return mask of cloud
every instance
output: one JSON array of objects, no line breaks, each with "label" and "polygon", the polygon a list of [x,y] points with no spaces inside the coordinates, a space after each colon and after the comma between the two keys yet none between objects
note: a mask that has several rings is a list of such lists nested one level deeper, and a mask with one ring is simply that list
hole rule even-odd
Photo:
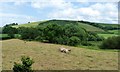
[{"label": "cloud", "polygon": [[1,25],[0,26],[4,26],[5,25],[11,23],[26,23],[30,21],[34,21],[38,20],[38,19],[32,16],[21,15],[8,13],[0,13],[0,15]]},{"label": "cloud", "polygon": [[66,0],[45,0],[37,1],[33,0],[31,3],[31,5],[34,9],[35,8],[41,9],[49,7],[60,9],[72,7],[72,4],[69,2],[64,1]]},{"label": "cloud", "polygon": [[69,8],[65,8],[62,10],[58,10],[53,12],[48,15],[49,18],[55,18],[60,19],[58,18],[63,19],[67,19],[82,20],[92,21],[95,22],[93,21],[98,22],[113,23],[117,23],[118,21],[117,22],[118,18],[118,14],[117,7],[116,3],[97,3],[93,4],[89,5],[91,6],[85,7],[79,7],[75,8],[73,7]]},{"label": "cloud", "polygon": [[[66,0],[64,1],[75,2],[118,2],[120,0]],[[40,1],[38,2],[43,1],[43,0],[0,0],[2,2],[11,2],[16,1],[17,2],[22,1],[27,2],[38,1]],[[53,1],[57,1],[59,0],[55,0]],[[49,1],[47,0],[45,0],[45,1]]]},{"label": "cloud", "polygon": [[[0,3],[1,7],[0,5],[1,12],[0,13],[0,18],[2,22],[1,24],[11,23],[13,22],[24,23],[30,21],[36,21],[43,18],[44,19],[61,19],[78,20],[84,20],[96,22],[114,23],[116,23],[118,22],[118,12],[117,3],[107,2],[85,2],[86,1],[88,0],[80,1],[81,0],[76,1],[68,0],[70,1],[64,0],[34,0],[30,1],[22,0],[16,1],[18,0],[10,0],[12,1],[12,5],[11,6],[10,2],[6,2]],[[77,4],[73,4],[76,2],[77,2]],[[28,12],[23,12],[26,11]],[[29,15],[31,16],[26,16]],[[32,13],[29,13],[30,12]],[[35,14],[32,14],[33,13]],[[39,18],[36,18],[37,17]]]}]

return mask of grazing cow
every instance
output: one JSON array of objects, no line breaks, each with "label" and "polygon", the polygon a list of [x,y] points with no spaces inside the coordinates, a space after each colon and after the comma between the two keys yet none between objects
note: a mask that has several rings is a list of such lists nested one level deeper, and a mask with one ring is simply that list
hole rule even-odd
[{"label": "grazing cow", "polygon": [[66,53],[70,52],[72,50],[65,48],[61,47],[60,50],[61,52]]}]

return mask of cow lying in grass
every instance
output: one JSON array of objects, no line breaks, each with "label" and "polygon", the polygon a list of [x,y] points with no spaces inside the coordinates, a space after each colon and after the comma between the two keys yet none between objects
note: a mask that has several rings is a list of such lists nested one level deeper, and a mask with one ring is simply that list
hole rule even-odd
[{"label": "cow lying in grass", "polygon": [[64,53],[68,53],[72,50],[65,48],[61,47],[60,50],[60,51]]}]

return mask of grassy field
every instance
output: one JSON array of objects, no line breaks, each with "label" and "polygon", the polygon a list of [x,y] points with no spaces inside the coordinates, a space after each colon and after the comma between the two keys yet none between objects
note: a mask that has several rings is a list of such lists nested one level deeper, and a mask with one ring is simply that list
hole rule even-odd
[{"label": "grassy field", "polygon": [[16,28],[21,27],[33,27],[37,26],[40,22],[30,22],[32,23],[23,24],[14,26],[12,26]]},{"label": "grassy field", "polygon": [[101,25],[105,27],[106,26],[118,27],[120,27],[120,24],[102,24],[101,22]]},{"label": "grassy field", "polygon": [[[3,66],[3,70],[11,70],[13,67],[14,62],[20,62],[20,60],[21,56],[25,55],[26,56],[30,56],[36,62],[33,65],[33,69],[36,70],[70,70],[68,69],[75,70],[75,69],[84,70],[117,70],[118,68],[118,52],[104,51],[87,49],[78,47],[74,47],[62,45],[52,44],[47,43],[43,43],[31,41],[26,42],[22,40],[14,39],[9,39],[11,40],[6,40],[0,41],[2,44],[2,50]],[[68,54],[62,53],[58,50],[61,46],[62,47],[68,48],[72,50],[71,53]]]},{"label": "grassy field", "polygon": [[104,30],[93,26],[88,24],[80,23],[78,23],[80,27],[81,27],[87,30],[88,31],[90,31],[94,32],[95,31],[100,32],[104,32]]},{"label": "grassy field", "polygon": [[9,35],[7,34],[0,34],[0,37],[7,37]]},{"label": "grassy field", "polygon": [[107,31],[112,33],[113,34],[109,34],[105,33],[107,34],[103,33],[98,33],[98,35],[104,37],[105,39],[109,38],[107,37],[118,36],[120,31],[120,30],[111,30]]},{"label": "grassy field", "polygon": [[0,34],[0,39],[9,39],[9,38],[8,34]]},{"label": "grassy field", "polygon": [[117,35],[119,35],[120,31],[120,30],[109,30],[109,32],[111,32]]},{"label": "grassy field", "polygon": [[119,36],[115,34],[97,34],[100,36],[104,37],[106,39],[109,37],[115,36]]},{"label": "grassy field", "polygon": [[[12,26],[16,28],[21,27],[36,27],[39,23],[46,22],[44,21],[37,21],[39,22],[34,22],[23,24]],[[47,21],[47,20],[46,19],[46,21]]]}]

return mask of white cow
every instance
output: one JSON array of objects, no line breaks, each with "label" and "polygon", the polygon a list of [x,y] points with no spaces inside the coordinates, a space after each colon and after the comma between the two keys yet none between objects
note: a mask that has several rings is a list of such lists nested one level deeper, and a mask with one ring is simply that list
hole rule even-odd
[{"label": "white cow", "polygon": [[70,49],[65,48],[61,47],[59,50],[64,53],[67,53],[71,51]]}]

